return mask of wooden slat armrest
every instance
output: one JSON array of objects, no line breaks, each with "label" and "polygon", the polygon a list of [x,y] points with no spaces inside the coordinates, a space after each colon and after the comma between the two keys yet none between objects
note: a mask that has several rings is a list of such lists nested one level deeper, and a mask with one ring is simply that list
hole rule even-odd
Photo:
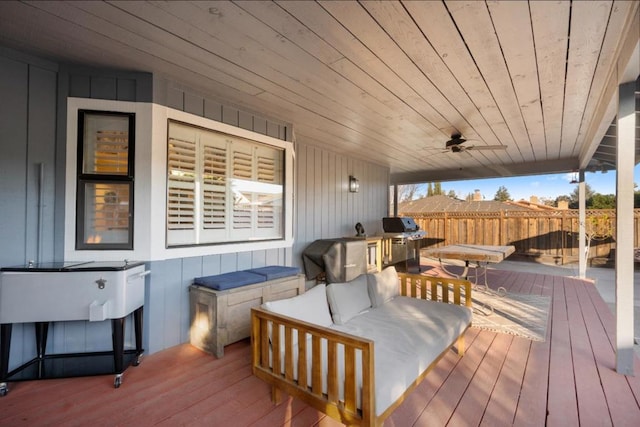
[{"label": "wooden slat armrest", "polygon": [[[319,410],[333,417],[358,424],[367,425],[373,422],[370,418],[375,416],[374,341],[320,326],[268,311],[255,306],[251,311],[252,321],[252,368],[255,375],[276,388],[304,401]],[[337,359],[338,345],[342,345],[344,349],[344,376],[340,379]],[[362,372],[361,402],[358,409],[357,398],[359,393],[357,375],[358,370]],[[344,394],[341,398],[338,394],[339,383],[343,384]],[[307,384],[307,377],[310,372],[311,384]],[[355,357],[356,350],[360,351],[361,357]],[[323,351],[322,341],[326,341],[325,351]],[[306,365],[310,354],[310,368]],[[297,332],[297,345],[294,339]]]},{"label": "wooden slat armrest", "polygon": [[[453,303],[457,305],[463,305],[467,307],[472,307],[472,285],[470,281],[463,279],[450,278],[406,273],[398,273],[400,285],[400,294],[409,297],[439,301],[447,303]],[[450,300],[452,295],[453,301]]]}]

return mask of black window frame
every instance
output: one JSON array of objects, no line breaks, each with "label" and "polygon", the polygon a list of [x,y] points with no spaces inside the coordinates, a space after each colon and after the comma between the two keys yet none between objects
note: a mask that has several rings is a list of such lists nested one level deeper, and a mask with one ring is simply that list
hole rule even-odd
[{"label": "black window frame", "polygon": [[[80,109],[78,113],[77,134],[76,213],[76,250],[134,250],[134,198],[135,164],[135,113],[96,110]],[[129,210],[127,243],[86,243],[85,228],[85,189],[87,184],[129,184],[129,198],[128,202]],[[97,173],[84,173],[84,142],[85,116],[90,114],[105,116],[119,116],[128,118],[128,134],[127,173],[122,175]]]}]

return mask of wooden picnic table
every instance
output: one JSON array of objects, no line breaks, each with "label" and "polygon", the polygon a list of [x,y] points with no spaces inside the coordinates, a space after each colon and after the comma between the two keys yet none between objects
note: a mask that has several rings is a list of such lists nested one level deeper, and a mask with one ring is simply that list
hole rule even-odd
[{"label": "wooden picnic table", "polygon": [[451,259],[462,260],[468,263],[471,261],[476,262],[495,263],[499,263],[510,255],[515,252],[515,247],[511,245],[505,246],[483,245],[461,244],[454,244],[432,249],[427,249],[422,252],[427,256],[442,259]]},{"label": "wooden picnic table", "polygon": [[[423,250],[422,254],[426,256],[439,259],[442,265],[442,259],[448,259],[461,260],[465,262],[464,271],[457,277],[468,278],[468,271],[470,263],[473,262],[479,267],[484,278],[483,290],[487,292],[492,292],[487,282],[487,276],[486,271],[488,263],[498,263],[502,261],[510,255],[515,252],[515,247],[511,245],[506,246],[490,245],[454,244],[436,248]],[[478,283],[479,273],[477,268],[474,283],[475,286],[482,286]],[[505,288],[498,288],[497,293],[501,296],[506,294]],[[454,274],[446,270],[443,265],[443,270],[450,274]]]}]

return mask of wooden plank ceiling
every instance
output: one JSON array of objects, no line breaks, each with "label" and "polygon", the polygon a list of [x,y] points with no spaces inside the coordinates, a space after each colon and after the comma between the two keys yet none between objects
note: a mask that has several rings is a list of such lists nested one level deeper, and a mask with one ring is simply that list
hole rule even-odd
[{"label": "wooden plank ceiling", "polygon": [[[0,2],[0,45],[25,50],[58,61],[152,73],[169,78],[211,96],[292,124],[296,140],[389,167],[394,183],[571,171],[588,162],[614,117],[610,102],[615,93],[616,64],[631,55],[623,45],[638,39],[638,1],[622,1],[472,1],[430,2],[365,1],[109,2]],[[506,149],[489,150],[445,151],[445,142],[456,132],[468,140],[463,146],[485,147],[505,145]]]}]

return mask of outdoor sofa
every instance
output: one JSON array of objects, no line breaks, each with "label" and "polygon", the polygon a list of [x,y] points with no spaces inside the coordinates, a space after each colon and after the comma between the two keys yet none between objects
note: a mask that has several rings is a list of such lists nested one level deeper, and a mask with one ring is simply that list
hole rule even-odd
[{"label": "outdoor sofa", "polygon": [[419,383],[454,344],[460,357],[464,351],[464,333],[471,324],[471,284],[467,280],[398,273],[392,266],[378,273],[362,275],[348,283],[318,284],[300,296],[266,303],[252,309],[252,365],[254,374],[272,386],[272,400],[277,404],[281,399],[280,392],[284,391],[347,425],[380,425]]}]

